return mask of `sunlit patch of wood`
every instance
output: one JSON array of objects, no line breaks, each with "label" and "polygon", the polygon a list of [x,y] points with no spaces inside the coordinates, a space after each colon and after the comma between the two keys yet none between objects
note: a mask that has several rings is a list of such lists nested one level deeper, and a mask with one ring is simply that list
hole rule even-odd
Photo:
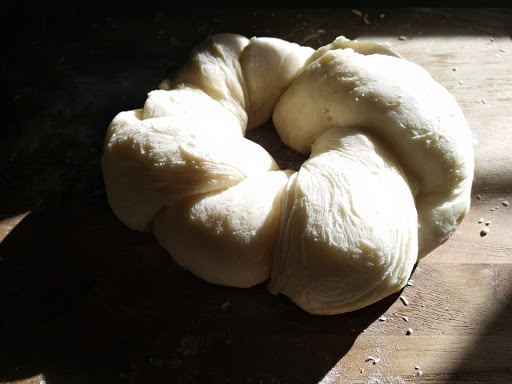
[{"label": "sunlit patch of wood", "polygon": [[30,211],[28,211],[14,216],[0,220],[0,242],[2,242],[9,233],[30,213]]}]

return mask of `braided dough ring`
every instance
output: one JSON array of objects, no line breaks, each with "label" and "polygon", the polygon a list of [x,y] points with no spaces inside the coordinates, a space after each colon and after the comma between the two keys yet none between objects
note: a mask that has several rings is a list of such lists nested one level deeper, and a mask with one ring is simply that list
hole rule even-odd
[{"label": "braided dough ring", "polygon": [[[332,43],[316,50],[274,38],[248,38],[234,34],[216,34],[198,46],[167,88],[150,92],[142,109],[118,113],[109,126],[105,141],[102,168],[109,202],[116,216],[133,230],[150,231],[177,263],[210,283],[246,288],[267,281],[270,293],[282,293],[311,314],[337,314],[365,307],[403,288],[416,262],[450,237],[469,210],[474,164],[471,133],[458,103],[425,70],[382,45],[339,38]],[[272,119],[282,142],[299,152],[311,155],[298,171],[281,170],[271,155],[259,145],[245,138],[246,131]]]}]

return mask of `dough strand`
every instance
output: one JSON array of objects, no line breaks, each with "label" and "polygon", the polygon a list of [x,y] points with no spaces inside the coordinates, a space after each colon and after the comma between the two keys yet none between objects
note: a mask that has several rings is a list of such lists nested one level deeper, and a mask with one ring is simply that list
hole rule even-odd
[{"label": "dough strand", "polygon": [[[151,91],[141,109],[117,113],[107,129],[102,166],[108,200],[115,215],[131,229],[151,232],[176,263],[209,283],[244,288],[265,283],[272,294],[283,294],[310,314],[331,315],[358,310],[404,288],[417,261],[448,240],[469,211],[474,169],[472,135],[461,108],[451,94],[424,69],[386,46],[367,41],[354,41],[341,36],[317,50],[273,37],[248,37],[225,33],[211,36],[196,47],[175,76],[162,82],[162,88]],[[297,171],[280,169],[274,158],[260,145],[245,138],[245,133],[271,120],[283,144],[309,157]]]}]

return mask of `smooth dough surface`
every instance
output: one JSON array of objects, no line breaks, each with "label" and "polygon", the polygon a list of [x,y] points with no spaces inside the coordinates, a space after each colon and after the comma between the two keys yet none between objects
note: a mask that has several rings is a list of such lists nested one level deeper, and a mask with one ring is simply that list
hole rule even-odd
[{"label": "smooth dough surface", "polygon": [[262,37],[264,38],[252,38],[246,48],[241,54],[240,61],[246,84],[248,103],[248,129],[253,129],[268,121],[271,117],[274,108],[281,95],[303,70],[307,60],[314,52],[313,48],[300,46],[280,39]]},{"label": "smooth dough surface", "polygon": [[172,254],[177,263],[205,280],[215,284],[239,287],[248,287],[262,283],[269,279],[272,262],[272,255],[279,227],[282,192],[292,171],[275,171],[248,178],[237,184],[224,190],[187,197],[164,209],[157,214],[153,223],[152,231],[161,245]]},{"label": "smooth dough surface", "polygon": [[244,134],[246,129],[248,118],[246,108],[246,96],[247,92],[240,62],[240,55],[249,42],[247,38],[237,34],[224,33],[215,35],[198,45],[191,54],[186,64],[182,66],[172,81],[173,87],[199,88],[235,115],[239,121]]}]

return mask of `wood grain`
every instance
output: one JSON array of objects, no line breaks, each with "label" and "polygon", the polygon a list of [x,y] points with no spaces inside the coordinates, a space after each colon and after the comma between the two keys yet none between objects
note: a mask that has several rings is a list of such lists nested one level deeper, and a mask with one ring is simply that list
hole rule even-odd
[{"label": "wood grain", "polygon": [[[118,13],[102,8],[68,12],[10,10],[9,16],[25,27],[5,42],[5,62],[2,68],[5,104],[11,112],[7,117],[5,140],[1,142],[0,205],[0,384],[138,383],[512,383],[512,205],[504,206],[503,201],[512,202],[512,13],[510,9],[362,9],[362,18],[350,9],[219,9],[161,12],[128,10]],[[207,34],[230,31],[250,36],[273,36],[315,47],[328,43],[339,35],[389,44],[406,58],[423,66],[458,99],[474,135],[476,168],[470,212],[451,239],[419,262],[412,276],[414,284],[376,304],[353,313],[325,317],[308,315],[281,296],[271,296],[264,285],[244,290],[208,285],[177,266],[148,233],[131,232],[115,218],[106,202],[99,165],[106,125],[118,111],[140,107],[147,92],[177,68],[191,48]],[[283,168],[297,168],[305,159],[282,145],[270,123],[251,133],[251,139],[263,143]],[[489,233],[482,237],[481,230],[490,219]]]}]

